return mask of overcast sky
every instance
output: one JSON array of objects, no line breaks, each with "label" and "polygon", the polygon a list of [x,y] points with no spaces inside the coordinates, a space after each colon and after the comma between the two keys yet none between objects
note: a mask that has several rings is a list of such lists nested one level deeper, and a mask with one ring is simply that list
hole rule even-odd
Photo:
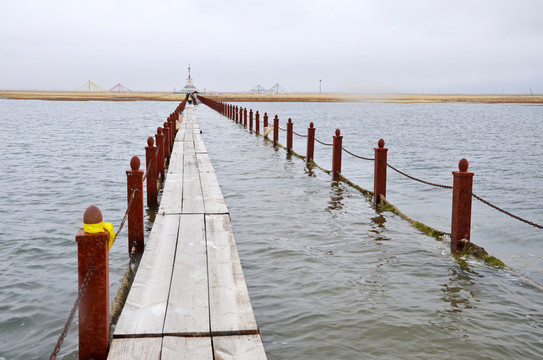
[{"label": "overcast sky", "polygon": [[35,89],[74,90],[89,79],[108,90],[119,82],[132,90],[171,91],[185,86],[189,62],[195,86],[210,91],[247,91],[259,84],[268,89],[278,82],[287,92],[318,92],[321,79],[323,92],[435,93],[530,93],[543,93],[543,1],[539,0],[408,0],[257,1],[183,0],[122,1],[110,0],[0,0],[0,89]]}]

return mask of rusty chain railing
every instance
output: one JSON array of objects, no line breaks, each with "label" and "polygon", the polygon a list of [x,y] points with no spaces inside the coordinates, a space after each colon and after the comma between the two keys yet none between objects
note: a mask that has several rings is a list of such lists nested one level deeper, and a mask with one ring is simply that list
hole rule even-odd
[{"label": "rusty chain railing", "polygon": [[513,218],[532,226],[543,230],[543,226],[530,221],[513,214],[505,210],[500,208],[497,206],[478,196],[472,192],[469,192],[472,196],[484,204],[495,209],[496,210]]},{"label": "rusty chain railing", "polygon": [[78,308],[85,291],[94,271],[96,268],[93,266],[88,269],[88,270],[81,288],[78,293],[78,297],[77,297],[71,310],[68,318],[65,324],[62,332],[58,339],[57,343],[53,351],[50,356],[50,360],[56,360],[58,354],[60,350],[69,329],[73,321],[76,312]]}]

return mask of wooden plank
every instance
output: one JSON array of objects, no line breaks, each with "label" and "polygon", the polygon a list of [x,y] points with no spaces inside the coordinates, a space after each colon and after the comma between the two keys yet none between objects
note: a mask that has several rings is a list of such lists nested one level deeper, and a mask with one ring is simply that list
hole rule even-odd
[{"label": "wooden plank", "polygon": [[176,143],[175,143],[171,154],[167,171],[169,173],[182,173],[183,162],[184,146],[184,142],[178,142]]},{"label": "wooden plank", "polygon": [[267,359],[260,335],[242,335],[240,336],[223,336],[213,337],[213,343],[215,359],[228,360],[226,359],[239,360],[263,360]]},{"label": "wooden plank", "polygon": [[180,214],[182,209],[182,199],[183,177],[182,173],[180,174],[167,174],[166,180],[163,191],[159,207],[158,214]]},{"label": "wooden plank", "polygon": [[193,136],[195,152],[198,153],[207,153],[207,151],[201,134],[198,132],[199,133],[194,133]]},{"label": "wooden plank", "polygon": [[163,222],[159,235],[151,233],[128,297],[113,336],[161,334],[163,329],[170,286],[179,225],[179,215],[159,215],[155,221]]},{"label": "wooden plank", "polygon": [[186,126],[185,126],[182,124],[180,128],[177,132],[174,141],[174,146],[176,142],[183,142],[185,137],[186,130]]},{"label": "wooden plank", "polygon": [[138,359],[161,360],[161,350],[163,341],[161,337],[156,338],[131,338],[113,339],[108,355],[107,359],[114,360],[129,360]]},{"label": "wooden plank", "polygon": [[183,187],[182,213],[204,213],[205,209],[204,206],[202,190],[198,168],[197,160],[195,154],[185,153],[184,160]]},{"label": "wooden plank", "polygon": [[203,214],[181,215],[175,260],[164,330],[164,334],[188,335],[205,334],[209,335],[209,315],[208,294],[207,263],[204,216]]},{"label": "wooden plank", "polygon": [[206,154],[196,154],[200,175],[202,190],[204,201],[205,212],[209,214],[221,214],[228,213],[228,209],[225,202],[220,186],[213,168],[208,155]]},{"label": "wooden plank", "polygon": [[186,132],[185,134],[185,138],[184,143],[192,143],[194,138],[193,137],[194,135],[192,130],[191,127],[188,127]]},{"label": "wooden plank", "polygon": [[208,337],[174,337],[166,336],[163,341],[162,354],[162,360],[214,360],[211,339]]},{"label": "wooden plank", "polygon": [[232,231],[229,215],[206,215],[206,236],[208,247],[208,265],[211,333],[232,334],[254,332],[258,331],[236,246]]}]

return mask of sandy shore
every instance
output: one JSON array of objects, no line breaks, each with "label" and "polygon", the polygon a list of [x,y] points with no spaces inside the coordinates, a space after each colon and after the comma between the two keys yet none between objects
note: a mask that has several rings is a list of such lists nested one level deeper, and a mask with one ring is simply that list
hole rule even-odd
[{"label": "sandy shore", "polygon": [[[543,95],[466,95],[456,94],[446,95],[424,94],[324,94],[302,93],[274,94],[269,95],[241,93],[210,93],[204,95],[217,101],[231,102],[235,101],[250,102],[383,102],[406,103],[431,103],[454,102],[497,103],[543,103]],[[182,101],[186,94],[178,94],[162,92],[103,93],[73,92],[45,91],[8,91],[0,90],[0,98],[7,99],[36,99],[40,100],[75,101]]]}]

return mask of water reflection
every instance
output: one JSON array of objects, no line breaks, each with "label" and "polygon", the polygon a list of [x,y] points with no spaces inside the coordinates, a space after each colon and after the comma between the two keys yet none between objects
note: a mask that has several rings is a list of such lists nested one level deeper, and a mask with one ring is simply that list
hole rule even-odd
[{"label": "water reflection", "polygon": [[306,164],[306,167],[304,169],[305,174],[306,174],[310,177],[316,177],[316,175],[314,171],[314,167],[308,164]]},{"label": "water reflection", "polygon": [[453,268],[451,271],[451,275],[448,283],[442,284],[441,289],[443,295],[441,298],[444,302],[449,303],[451,308],[447,312],[461,312],[466,309],[473,309],[472,301],[476,300],[476,292],[471,289],[476,284],[467,272]]},{"label": "water reflection", "polygon": [[343,193],[344,195],[344,190],[341,185],[339,181],[334,181],[332,182],[331,183],[331,193],[330,198],[332,199],[328,202],[329,206],[328,205],[327,211],[333,211],[342,210],[344,206],[343,202],[344,198]]},{"label": "water reflection", "polygon": [[387,241],[391,239],[381,234],[385,231],[386,231],[386,228],[384,224],[386,222],[386,218],[381,214],[378,215],[378,216],[371,218],[372,223],[371,226],[370,232],[377,235],[377,236],[374,237],[376,241]]}]

